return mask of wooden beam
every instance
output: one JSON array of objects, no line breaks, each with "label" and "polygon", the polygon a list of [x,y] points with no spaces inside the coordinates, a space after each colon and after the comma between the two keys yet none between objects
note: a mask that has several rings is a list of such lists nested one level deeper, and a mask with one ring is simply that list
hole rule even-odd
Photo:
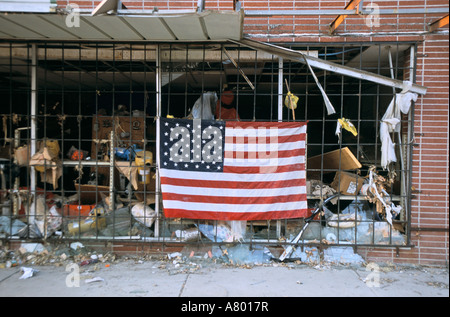
[{"label": "wooden beam", "polygon": [[[331,36],[338,27],[345,19],[348,16],[346,15],[340,15],[335,18],[335,19],[330,25],[329,29],[329,33]],[[356,12],[358,15],[359,10],[358,9],[359,3],[360,5],[361,0],[352,0],[346,5],[345,10],[354,10],[356,7]]]},{"label": "wooden beam", "polygon": [[444,26],[449,24],[449,13],[441,18],[433,22],[428,25],[429,32],[433,32],[438,29]]}]

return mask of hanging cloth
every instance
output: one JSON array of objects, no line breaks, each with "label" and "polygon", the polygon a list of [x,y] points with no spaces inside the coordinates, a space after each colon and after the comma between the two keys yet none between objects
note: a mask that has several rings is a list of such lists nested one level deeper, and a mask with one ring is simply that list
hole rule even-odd
[{"label": "hanging cloth", "polygon": [[323,97],[327,111],[328,115],[330,115],[336,113],[334,108],[325,92],[322,87],[315,74],[308,62],[306,58],[304,58],[305,61],[316,83]]},{"label": "hanging cloth", "polygon": [[386,169],[391,162],[396,162],[395,145],[392,140],[390,134],[393,132],[400,133],[400,129],[401,113],[406,114],[408,113],[412,102],[417,100],[418,95],[415,93],[409,92],[409,88],[411,87],[412,83],[408,81],[405,81],[403,90],[394,96],[385,113],[380,122],[380,139],[382,144],[381,149],[382,154],[381,157],[381,165],[383,169]]}]

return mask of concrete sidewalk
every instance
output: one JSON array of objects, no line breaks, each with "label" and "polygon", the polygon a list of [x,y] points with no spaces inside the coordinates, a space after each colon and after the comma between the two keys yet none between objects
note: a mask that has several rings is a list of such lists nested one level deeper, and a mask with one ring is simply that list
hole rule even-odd
[{"label": "concrete sidewalk", "polygon": [[141,261],[128,259],[109,264],[98,263],[81,266],[77,264],[69,264],[65,266],[26,266],[36,270],[31,278],[21,279],[24,272],[18,267],[0,269],[0,296],[5,297],[151,297],[237,297],[243,300],[248,297],[425,297],[449,297],[449,279],[448,268],[418,267],[368,264],[354,266],[332,265],[312,265],[289,263],[274,263],[257,266],[233,266],[216,263],[210,259],[194,262],[180,262],[169,260],[157,260]]}]

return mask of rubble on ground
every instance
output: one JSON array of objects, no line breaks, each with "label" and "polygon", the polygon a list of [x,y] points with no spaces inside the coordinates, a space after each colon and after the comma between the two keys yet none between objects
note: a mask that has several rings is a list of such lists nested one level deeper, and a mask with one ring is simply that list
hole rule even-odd
[{"label": "rubble on ground", "polygon": [[70,245],[44,245],[40,243],[22,243],[18,249],[10,250],[0,249],[0,268],[7,268],[17,266],[33,265],[38,266],[52,265],[57,266],[64,266],[70,263],[76,263],[80,264],[91,259],[96,259],[96,263],[113,263],[119,260],[116,255],[109,252],[102,254],[85,247],[80,243],[73,243]]}]

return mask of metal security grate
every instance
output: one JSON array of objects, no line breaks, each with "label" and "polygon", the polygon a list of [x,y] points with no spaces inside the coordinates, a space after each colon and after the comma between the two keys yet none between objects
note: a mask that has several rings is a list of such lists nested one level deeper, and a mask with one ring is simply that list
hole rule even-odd
[{"label": "metal security grate", "polygon": [[[2,206],[1,235],[5,240],[28,239],[32,240],[73,239],[205,244],[234,242],[268,245],[290,244],[399,247],[410,246],[411,153],[413,144],[412,118],[413,106],[408,114],[402,114],[399,133],[391,133],[398,160],[383,169],[380,135],[381,120],[398,89],[314,68],[314,74],[307,65],[235,43],[118,43],[38,42],[34,43],[0,42],[0,113],[3,125],[0,133],[1,201]],[[314,217],[284,220],[226,222],[164,218],[157,174],[158,135],[156,119],[160,117],[189,118],[194,116],[195,104],[206,92],[220,96],[224,89],[234,91],[235,107],[241,121],[294,121],[308,121],[307,164],[308,205]],[[415,72],[414,43],[296,44],[284,47],[327,61],[395,79],[413,81]],[[288,90],[300,99],[294,112],[283,105]],[[357,135],[344,128],[336,135],[338,119],[347,119],[356,129]],[[337,113],[328,115],[323,96],[314,77],[318,80]],[[378,191],[378,196],[366,190],[370,179]]]}]

